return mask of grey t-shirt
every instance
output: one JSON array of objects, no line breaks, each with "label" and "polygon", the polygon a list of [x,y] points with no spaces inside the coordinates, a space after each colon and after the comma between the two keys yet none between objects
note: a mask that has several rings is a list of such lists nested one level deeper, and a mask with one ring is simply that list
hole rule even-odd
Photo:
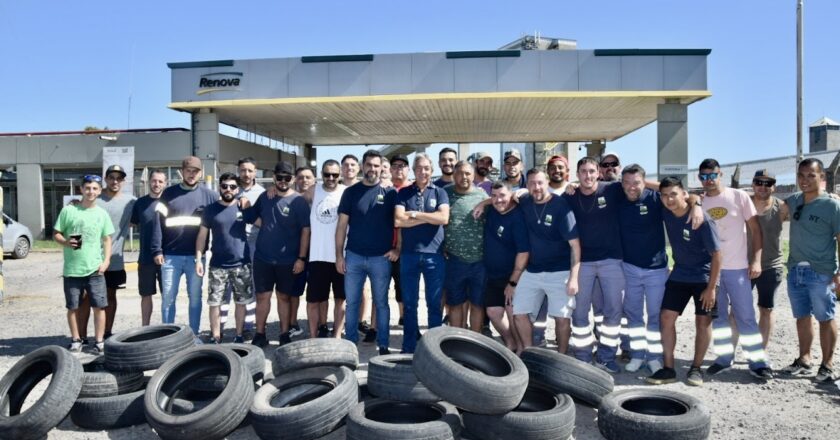
[{"label": "grey t-shirt", "polygon": [[97,202],[97,206],[101,207],[107,212],[111,219],[115,232],[111,235],[112,243],[112,251],[110,265],[107,270],[112,271],[124,270],[123,248],[125,240],[128,236],[129,232],[129,226],[133,208],[136,198],[123,193],[119,193],[112,198],[103,193]]},{"label": "grey t-shirt", "polygon": [[792,268],[802,262],[807,262],[815,272],[827,275],[833,275],[837,269],[837,244],[835,238],[840,232],[840,202],[831,198],[824,193],[805,205],[802,192],[791,195],[786,199],[791,217],[790,222],[790,250],[788,262],[788,268]]},{"label": "grey t-shirt", "polygon": [[[781,207],[782,201],[771,195],[771,205],[765,212],[760,213],[756,216],[758,220],[762,234],[762,253],[761,266],[762,270],[774,268],[779,268],[784,266],[783,255],[781,248],[781,236],[783,228],[783,221],[781,215]],[[751,229],[747,228],[749,255],[752,256],[752,244],[750,230]]]}]

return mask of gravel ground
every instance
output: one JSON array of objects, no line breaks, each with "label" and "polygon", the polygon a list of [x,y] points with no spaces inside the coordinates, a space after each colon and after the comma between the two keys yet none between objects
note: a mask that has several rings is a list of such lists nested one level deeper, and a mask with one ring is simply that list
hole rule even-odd
[{"label": "gravel ground", "polygon": [[[840,430],[840,392],[836,386],[817,385],[809,378],[785,378],[780,376],[768,383],[758,383],[749,375],[745,359],[739,354],[734,368],[710,379],[700,388],[689,387],[681,382],[664,387],[690,394],[701,399],[710,407],[712,414],[712,439],[836,439]],[[0,373],[4,373],[22,356],[39,347],[50,344],[66,345],[68,341],[61,285],[61,253],[34,253],[23,261],[5,260],[4,266],[6,277],[6,300],[0,307]],[[791,363],[797,352],[795,329],[786,293],[782,290],[777,297],[776,327],[772,337],[769,354],[777,368]],[[49,433],[49,439],[157,439],[148,424],[109,432],[85,431],[75,427],[68,419]],[[128,272],[128,289],[119,291],[118,315],[115,326],[115,332],[140,326],[139,303],[136,287],[136,272]],[[678,322],[677,365],[680,380],[684,379],[693,352],[693,310],[691,305]],[[599,439],[595,410],[578,404],[575,439]],[[645,387],[642,374],[620,373],[615,376],[616,388]],[[270,318],[269,335],[274,341],[266,350],[266,358],[271,359],[279,331],[274,310]],[[373,344],[360,344],[361,374],[365,374],[367,360],[377,353]],[[229,439],[257,438],[250,426],[235,431]],[[181,294],[178,303],[178,322],[186,323],[186,296]],[[391,346],[399,348],[402,331],[395,326],[391,338]],[[344,437],[343,428],[324,438],[339,439]],[[396,304],[392,296],[392,325],[396,324]],[[153,323],[159,322],[159,304],[156,300]],[[815,360],[819,361],[819,348],[816,340],[813,349]],[[305,307],[301,307],[299,316],[305,329]],[[201,328],[206,331],[209,325],[205,314]],[[714,357],[709,353],[706,358],[708,364]]]}]

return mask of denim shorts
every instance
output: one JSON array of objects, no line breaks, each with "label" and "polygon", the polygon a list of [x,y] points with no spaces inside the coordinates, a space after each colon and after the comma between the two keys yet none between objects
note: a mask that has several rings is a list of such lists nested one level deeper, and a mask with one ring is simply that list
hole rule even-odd
[{"label": "denim shorts", "polygon": [[835,301],[834,286],[831,275],[818,273],[812,270],[810,266],[796,266],[790,269],[787,279],[788,293],[793,314],[796,319],[807,317],[813,314],[816,320],[820,322],[831,321],[835,316]]},{"label": "denim shorts", "polygon": [[96,272],[88,276],[80,277],[69,277],[65,276],[63,280],[66,307],[69,311],[78,309],[81,298],[85,292],[89,295],[91,306],[95,308],[103,308],[108,306],[105,280],[104,276]]},{"label": "denim shorts", "polygon": [[444,286],[446,290],[446,303],[450,306],[454,306],[462,304],[466,301],[470,301],[471,304],[478,306],[484,306],[485,276],[485,268],[482,260],[472,263],[468,263],[456,256],[450,254],[446,262],[446,273]]}]

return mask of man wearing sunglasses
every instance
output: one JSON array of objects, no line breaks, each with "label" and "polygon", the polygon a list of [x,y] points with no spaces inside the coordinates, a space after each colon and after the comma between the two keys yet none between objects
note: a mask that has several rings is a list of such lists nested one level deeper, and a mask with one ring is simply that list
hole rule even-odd
[{"label": "man wearing sunglasses", "polygon": [[[115,230],[112,236],[112,251],[110,265],[104,275],[107,289],[108,305],[105,309],[106,318],[104,339],[111,337],[117,305],[116,289],[125,288],[126,274],[124,267],[123,250],[124,244],[129,232],[132,211],[136,198],[131,195],[122,193],[122,186],[126,176],[125,170],[119,165],[112,165],[106,170],[105,179],[105,186],[97,204],[109,214]],[[78,316],[80,337],[87,344],[87,331],[90,309],[87,296],[80,306]]]},{"label": "man wearing sunglasses", "polygon": [[346,187],[340,183],[340,164],[336,161],[331,159],[324,162],[321,169],[323,184],[310,187],[303,195],[311,206],[310,219],[311,232],[309,250],[309,281],[306,293],[307,311],[310,337],[327,338],[329,334],[327,323],[330,290],[332,290],[334,299],[334,321],[335,337],[340,338],[344,322],[344,303],[345,299],[344,276],[337,271],[336,266],[335,233],[338,221],[338,207]]},{"label": "man wearing sunglasses", "polygon": [[608,152],[602,156],[599,162],[599,181],[613,182],[621,180],[621,171],[620,160],[618,154],[613,152]]},{"label": "man wearing sunglasses", "polygon": [[762,338],[763,347],[767,350],[768,345],[773,326],[774,296],[784,277],[784,263],[782,259],[781,236],[784,222],[787,218],[787,207],[781,200],[774,196],[776,181],[775,177],[766,169],[756,170],[752,183],[753,194],[751,198],[757,212],[757,217],[762,233],[762,246],[761,275],[751,280],[752,287],[757,289],[759,313],[759,327]]},{"label": "man wearing sunglasses", "polygon": [[800,162],[797,169],[797,183],[801,191],[792,195],[785,201],[792,214],[790,228],[790,247],[787,284],[792,311],[796,321],[799,346],[799,357],[782,372],[793,375],[807,375],[811,373],[811,347],[813,339],[812,315],[819,323],[820,346],[822,351],[822,361],[815,378],[816,382],[831,383],[839,378],[833,367],[833,360],[836,344],[838,328],[835,320],[836,294],[840,281],[840,272],[838,268],[838,244],[840,240],[840,201],[829,196],[824,189],[826,176],[822,162],[815,158],[809,158]]},{"label": "man wearing sunglasses", "polygon": [[156,205],[158,211],[157,226],[153,228],[152,249],[156,264],[161,265],[162,282],[161,309],[163,323],[174,323],[176,314],[176,300],[181,276],[185,275],[189,301],[189,324],[195,335],[199,335],[202,306],[202,278],[195,271],[195,245],[201,221],[201,215],[205,208],[220,198],[217,193],[201,184],[202,164],[198,157],[188,156],[182,162],[181,170],[182,181],[165,189]]},{"label": "man wearing sunglasses", "polygon": [[[723,186],[719,163],[714,159],[705,159],[700,163],[698,176],[704,191],[703,207],[716,224],[721,243],[722,263],[717,304],[718,315],[713,322],[713,350],[718,356],[714,363],[706,369],[706,374],[712,376],[733,366],[735,349],[730,319],[731,312],[740,337],[740,341],[752,375],[760,380],[768,380],[773,378],[764,349],[753,306],[751,280],[760,276],[763,242],[756,210],[748,194],[742,190]],[[751,252],[748,256],[747,228],[750,232]]]},{"label": "man wearing sunglasses", "polygon": [[235,343],[244,343],[243,328],[247,304],[254,301],[249,253],[247,247],[246,223],[236,197],[239,191],[236,175],[232,173],[224,173],[219,177],[220,200],[208,206],[203,212],[199,231],[196,242],[195,270],[198,276],[203,277],[205,272],[203,261],[208,237],[212,231],[212,255],[207,272],[209,273],[208,305],[211,334],[210,342],[214,344],[221,343],[220,307],[227,289],[230,285],[235,304]]},{"label": "man wearing sunglasses", "polygon": [[261,194],[253,206],[245,211],[245,218],[248,223],[260,222],[260,231],[257,241],[253,264],[254,283],[257,294],[256,323],[256,332],[251,344],[262,347],[268,345],[265,328],[271,305],[271,294],[276,291],[278,315],[281,329],[279,343],[283,345],[291,342],[290,326],[292,322],[290,295],[293,291],[295,276],[303,271],[308,252],[310,233],[310,207],[304,198],[291,187],[295,171],[288,162],[278,162],[274,169],[275,197],[269,199],[268,192]]},{"label": "man wearing sunglasses", "polygon": [[111,236],[114,232],[113,224],[107,212],[95,203],[102,190],[102,180],[100,176],[89,175],[82,178],[82,203],[67,205],[62,209],[54,226],[54,240],[64,247],[64,264],[63,269],[65,301],[68,325],[71,335],[70,352],[81,352],[83,343],[81,339],[77,313],[83,296],[88,296],[90,304],[93,308],[95,336],[95,351],[101,354],[104,349],[105,313],[104,308],[108,306],[105,282],[103,274],[110,265],[111,249]]}]

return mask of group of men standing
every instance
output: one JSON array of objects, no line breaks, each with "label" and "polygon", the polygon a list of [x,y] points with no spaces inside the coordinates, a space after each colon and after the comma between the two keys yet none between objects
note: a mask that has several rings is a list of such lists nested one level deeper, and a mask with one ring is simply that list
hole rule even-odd
[{"label": "group of men standing", "polygon": [[[155,170],[149,174],[149,195],[136,200],[120,191],[126,172],[117,166],[107,169],[105,193],[98,175],[83,178],[83,202],[64,209],[55,225],[55,238],[65,249],[65,294],[74,351],[85,343],[87,322],[81,299],[94,308],[97,347],[111,332],[118,288],[125,283],[121,246],[131,224],[139,226],[141,239],[138,273],[143,325],[148,325],[156,287],[160,287],[162,322],[173,322],[180,275],[186,276],[190,327],[198,334],[202,304],[202,276],[209,275],[210,342],[221,342],[222,308],[234,298],[237,342],[245,341],[247,306],[256,303],[253,345],[267,345],[266,327],[272,296],[276,295],[282,345],[297,332],[297,299],[305,292],[310,337],[326,337],[329,292],[335,299],[333,336],[358,342],[360,328],[382,354],[390,352],[389,286],[394,278],[404,333],[401,352],[412,353],[420,336],[418,317],[420,277],[424,280],[428,328],[442,325],[445,303],[450,325],[481,331],[486,314],[510,349],[519,352],[534,343],[534,331],[546,315],[554,319],[558,350],[617,374],[619,349],[626,355],[628,372],[647,366],[652,384],[675,382],[676,320],[693,298],[696,330],[695,355],[686,377],[690,385],[702,385],[704,377],[731,368],[739,341],[753,376],[766,380],[774,377],[765,351],[772,330],[773,297],[782,280],[781,223],[791,218],[788,288],[802,350],[784,373],[810,374],[811,315],[819,321],[823,357],[816,380],[834,379],[832,356],[836,342],[833,286],[840,285],[836,239],[840,233],[840,203],[824,192],[825,173],[818,159],[801,161],[796,178],[801,190],[783,202],[772,196],[776,180],[764,169],[755,174],[752,197],[742,190],[724,187],[718,161],[705,159],[698,168],[704,196],[689,196],[679,178],[667,177],[658,182],[646,181],[644,168],[634,164],[621,169],[617,153],[577,162],[578,183],[570,184],[571,168],[563,155],[550,158],[545,169],[522,170],[522,158],[515,149],[504,154],[505,178],[492,182],[488,177],[493,158],[481,152],[470,162],[457,160],[456,151],[444,148],[437,161],[443,176],[434,182],[432,158],[420,152],[413,159],[414,182],[407,179],[408,158],[397,154],[389,160],[373,149],[366,152],[360,162],[353,156],[323,162],[319,184],[312,170],[280,162],[274,168],[273,187],[266,191],[255,182],[256,162],[248,157],[239,161],[239,174],[226,173],[219,177],[219,194],[201,184],[201,161],[189,156],[181,164],[182,183],[166,188],[166,174]],[[710,343],[718,357],[704,372],[700,366]],[[368,282],[373,329],[364,325]],[[752,287],[758,287],[759,320],[752,305]],[[674,267],[669,271],[665,235],[673,253]],[[209,243],[213,255],[206,269],[204,255]]]}]

